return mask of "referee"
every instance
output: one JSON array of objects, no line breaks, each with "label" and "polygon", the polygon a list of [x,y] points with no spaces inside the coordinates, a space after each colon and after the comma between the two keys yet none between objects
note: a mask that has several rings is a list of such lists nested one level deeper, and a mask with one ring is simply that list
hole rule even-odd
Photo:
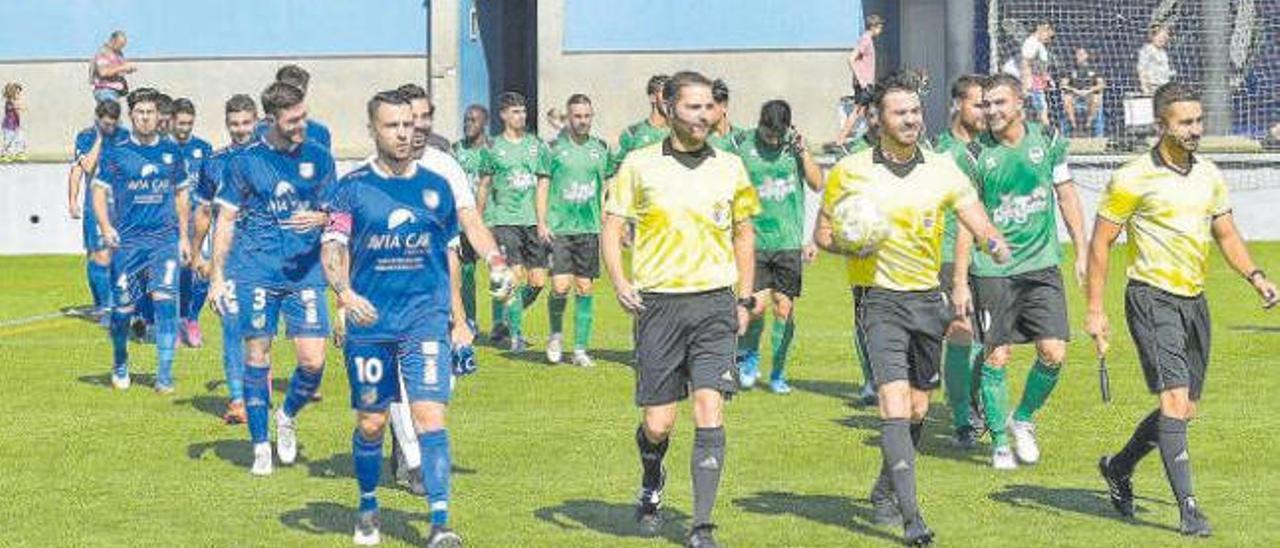
[{"label": "referee", "polygon": [[1152,151],[1129,162],[1114,174],[1100,202],[1089,251],[1086,331],[1097,341],[1099,355],[1105,355],[1110,328],[1104,301],[1110,247],[1124,228],[1128,230],[1129,261],[1124,311],[1149,390],[1159,395],[1159,407],[1141,420],[1130,440],[1120,452],[1100,459],[1100,471],[1107,484],[1112,505],[1124,516],[1134,516],[1132,475],[1137,464],[1153,447],[1158,447],[1170,485],[1179,505],[1182,535],[1209,536],[1212,531],[1193,494],[1187,427],[1195,412],[1206,378],[1210,346],[1210,317],[1203,289],[1207,273],[1210,242],[1216,242],[1229,265],[1253,287],[1268,309],[1280,302],[1276,288],[1252,260],[1232,217],[1224,176],[1210,160],[1195,155],[1203,130],[1203,110],[1198,92],[1184,83],[1170,83],[1158,88],[1153,100],[1161,139]]},{"label": "referee", "polygon": [[[602,245],[605,264],[621,305],[635,316],[636,404],[643,408],[643,422],[635,431],[644,473],[636,516],[644,533],[652,535],[661,531],[660,504],[666,476],[662,463],[676,418],[676,403],[693,393],[696,430],[691,462],[694,512],[686,547],[716,547],[711,517],[725,456],[725,436],[722,417],[723,400],[737,389],[735,354],[736,336],[745,330],[750,314],[759,312],[753,296],[754,234],[752,218],[762,207],[739,157],[713,149],[706,141],[715,113],[711,81],[697,72],[679,72],[666,83],[663,94],[673,133],[658,143],[631,152],[623,162],[606,201]],[[636,225],[630,280],[623,265],[622,240],[629,221]]]}]

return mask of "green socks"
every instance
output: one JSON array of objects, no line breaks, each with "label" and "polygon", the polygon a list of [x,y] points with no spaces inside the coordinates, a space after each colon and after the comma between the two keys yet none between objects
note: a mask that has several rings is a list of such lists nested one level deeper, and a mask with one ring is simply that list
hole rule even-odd
[{"label": "green socks", "polygon": [[548,305],[550,332],[554,334],[562,333],[564,313],[567,306],[568,300],[567,294],[560,294],[552,292],[548,300]]},{"label": "green socks", "polygon": [[953,428],[958,429],[970,425],[970,415],[973,367],[971,359],[974,348],[981,348],[980,345],[958,344],[947,342],[945,348],[944,368],[945,382],[945,394],[953,416]]},{"label": "green socks", "polygon": [[493,296],[490,303],[491,305],[491,319],[492,327],[495,328],[506,323],[506,307],[505,302]]},{"label": "green socks", "polygon": [[1028,375],[1022,398],[1019,405],[1014,414],[1014,420],[1028,422],[1032,420],[1033,415],[1044,405],[1057,383],[1060,371],[1060,366],[1051,366],[1045,363],[1038,358]]},{"label": "green socks", "polygon": [[770,379],[775,380],[783,378],[789,348],[793,339],[796,325],[793,318],[782,321],[775,317],[772,326],[771,338],[773,349],[772,369]]},{"label": "green socks", "polygon": [[575,331],[574,346],[575,350],[584,350],[588,347],[592,332],[593,314],[593,295],[575,295],[574,325]]},{"label": "green socks", "polygon": [[982,398],[985,408],[987,425],[992,437],[992,445],[996,448],[1009,445],[1006,431],[1007,405],[1006,375],[1004,369],[995,367],[989,364],[984,364],[982,368],[981,391]]},{"label": "green socks", "polygon": [[521,329],[524,309],[523,300],[526,294],[529,290],[527,286],[523,285],[517,285],[514,290],[512,298],[506,305],[507,321],[513,339],[521,336]]},{"label": "green socks", "polygon": [[461,291],[464,310],[467,320],[476,321],[476,288],[475,277],[476,263],[463,263],[461,266]]},{"label": "green socks", "polygon": [[738,348],[738,353],[741,354],[758,351],[760,341],[764,326],[764,322],[763,318],[752,318],[749,323],[745,334],[739,339]]}]

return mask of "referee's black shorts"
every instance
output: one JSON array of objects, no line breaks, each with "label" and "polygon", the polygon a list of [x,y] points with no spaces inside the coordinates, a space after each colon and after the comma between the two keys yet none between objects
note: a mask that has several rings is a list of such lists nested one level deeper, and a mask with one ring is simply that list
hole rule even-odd
[{"label": "referee's black shorts", "polygon": [[686,398],[692,390],[715,389],[728,397],[738,389],[738,372],[735,363],[737,324],[737,306],[734,294],[727,287],[700,293],[642,293],[645,308],[638,315],[635,325],[636,387],[635,394],[636,404],[643,407],[669,404]]},{"label": "referee's black shorts", "polygon": [[921,291],[895,291],[881,288],[853,287],[855,306],[855,325],[871,370],[873,383],[876,387],[896,381],[907,380],[912,388],[919,390],[934,390],[941,384],[941,356],[945,331],[951,319],[947,298],[937,289]]},{"label": "referee's black shorts", "polygon": [[1126,288],[1125,299],[1125,313],[1131,336],[1135,344],[1149,390],[1154,393],[1182,387],[1188,388],[1191,401],[1198,400],[1203,390],[1209,357],[1211,337],[1210,317],[1207,303],[1203,294],[1193,297],[1179,296],[1147,284],[1131,280]]}]

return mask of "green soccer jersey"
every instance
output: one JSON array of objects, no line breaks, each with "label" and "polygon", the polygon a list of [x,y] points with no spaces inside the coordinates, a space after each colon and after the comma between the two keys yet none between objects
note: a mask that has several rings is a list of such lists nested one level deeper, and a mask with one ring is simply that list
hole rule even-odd
[{"label": "green soccer jersey", "polygon": [[707,137],[707,143],[716,149],[725,151],[734,152],[737,144],[753,137],[755,132],[731,124],[728,132],[723,135],[721,135],[713,129]]},{"label": "green soccer jersey", "polygon": [[598,234],[601,229],[601,197],[604,181],[608,175],[609,151],[604,141],[591,136],[582,144],[577,143],[566,133],[562,133],[550,146],[550,186],[548,196],[548,223],[553,235]]},{"label": "green soccer jersey", "polygon": [[1061,246],[1058,240],[1055,185],[1070,180],[1070,171],[1066,164],[1068,141],[1038,123],[1026,122],[1025,136],[1016,146],[1005,146],[988,132],[963,148],[955,149],[958,162],[975,183],[984,206],[992,221],[1009,243],[1013,259],[1005,265],[997,265],[987,254],[975,253],[971,273],[980,276],[1005,277],[1055,266],[1061,262]]},{"label": "green soccer jersey", "polygon": [[511,141],[501,135],[495,137],[490,146],[480,151],[479,168],[481,174],[492,176],[484,214],[484,220],[488,226],[536,226],[536,214],[534,203],[538,177],[549,176],[549,151],[546,145],[534,135],[525,134],[519,141]]},{"label": "green soccer jersey", "polygon": [[452,154],[466,173],[471,189],[474,194],[481,172],[481,153],[488,145],[466,147],[465,141],[460,140],[454,143],[451,147]]},{"label": "green soccer jersey", "polygon": [[755,131],[743,130],[732,146],[745,165],[751,182],[756,189],[762,208],[761,213],[753,217],[756,250],[764,251],[797,250],[802,248],[804,235],[805,200],[804,186],[798,157],[791,152],[789,147],[772,148],[760,142]]},{"label": "green soccer jersey", "polygon": [[655,127],[647,118],[626,128],[620,135],[618,141],[618,148],[612,159],[610,166],[610,176],[614,173],[628,154],[632,151],[658,142],[670,135],[670,129],[666,127]]},{"label": "green soccer jersey", "polygon": [[[949,263],[954,262],[954,255],[957,232],[957,223],[956,216],[953,210],[948,209],[944,214],[944,227],[942,249],[941,254],[943,263]],[[954,136],[948,129],[936,138],[933,149],[937,152],[954,155],[958,153],[963,154],[965,143]]]}]

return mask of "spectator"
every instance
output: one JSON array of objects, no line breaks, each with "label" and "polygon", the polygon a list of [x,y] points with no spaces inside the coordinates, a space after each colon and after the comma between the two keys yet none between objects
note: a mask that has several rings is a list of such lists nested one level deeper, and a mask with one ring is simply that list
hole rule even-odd
[{"label": "spectator", "polygon": [[90,68],[90,79],[93,90],[93,95],[96,101],[118,101],[128,93],[128,85],[125,76],[136,71],[136,66],[125,60],[123,52],[127,44],[127,38],[123,30],[117,30],[112,32],[107,40],[95,55]]},{"label": "spectator", "polygon": [[847,60],[852,76],[853,101],[849,102],[851,110],[845,119],[835,143],[842,143],[855,131],[866,112],[866,106],[870,101],[871,92],[876,81],[876,55],[875,40],[884,30],[884,20],[879,14],[869,14],[865,20],[865,29],[856,46],[849,54]]},{"label": "spectator", "polygon": [[0,163],[17,162],[26,161],[25,141],[21,126],[21,118],[25,108],[22,96],[23,88],[21,84],[14,82],[10,82],[3,87],[4,109],[2,128],[2,142],[0,142]]},{"label": "spectator", "polygon": [[[1071,70],[1060,82],[1063,98],[1064,111],[1069,125],[1070,134],[1074,135],[1079,131],[1081,125],[1087,128],[1092,128],[1092,136],[1101,137],[1104,131],[1104,121],[1101,112],[1105,82],[1091,63],[1091,55],[1085,47],[1077,47],[1074,52],[1074,64]],[[1085,105],[1085,118],[1080,125],[1077,120],[1077,112],[1082,101]]]},{"label": "spectator", "polygon": [[1141,93],[1148,96],[1154,95],[1155,91],[1161,86],[1171,81],[1176,74],[1171,65],[1167,51],[1167,47],[1171,37],[1168,27],[1159,24],[1151,26],[1149,41],[1140,51],[1138,57],[1137,70]]},{"label": "spectator", "polygon": [[1051,22],[1039,21],[1033,32],[1022,42],[1020,59],[1019,77],[1027,88],[1027,97],[1033,110],[1042,124],[1048,127],[1049,119],[1047,92],[1053,83],[1049,73],[1050,55],[1047,46],[1056,34]]}]

